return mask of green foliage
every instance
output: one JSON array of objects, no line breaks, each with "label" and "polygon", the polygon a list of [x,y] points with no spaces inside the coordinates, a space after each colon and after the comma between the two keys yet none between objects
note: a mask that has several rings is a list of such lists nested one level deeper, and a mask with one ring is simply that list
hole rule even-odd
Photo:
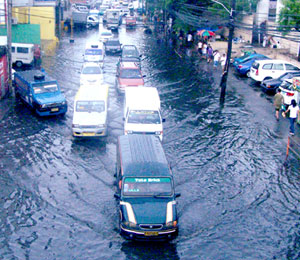
[{"label": "green foliage", "polygon": [[285,33],[289,32],[293,29],[300,31],[300,1],[290,0],[283,0],[283,3],[284,7],[280,10],[279,21],[280,26],[279,29]]}]

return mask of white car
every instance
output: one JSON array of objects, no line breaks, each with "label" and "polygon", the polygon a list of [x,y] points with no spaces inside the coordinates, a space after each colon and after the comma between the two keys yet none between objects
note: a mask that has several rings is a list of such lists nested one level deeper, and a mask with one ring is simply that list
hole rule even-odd
[{"label": "white car", "polygon": [[101,68],[99,64],[94,62],[87,62],[86,64],[85,62],[81,71],[80,80],[80,85],[101,85],[103,82],[103,73]]},{"label": "white car", "polygon": [[250,71],[250,77],[257,82],[262,82],[263,80],[270,79],[274,79],[279,77],[285,73],[288,72],[300,72],[300,69],[296,66],[288,62],[281,60],[258,60],[253,63],[251,68]]},{"label": "white car", "polygon": [[281,91],[282,96],[283,94],[284,100],[284,104],[286,105],[290,105],[292,100],[294,99],[297,103],[298,105],[299,103],[300,93],[294,88],[293,83],[293,79],[287,79],[283,81],[279,88]]},{"label": "white car", "polygon": [[113,38],[113,32],[112,34],[111,30],[107,30],[103,29],[100,31],[99,40],[102,42],[106,42],[108,39]]}]

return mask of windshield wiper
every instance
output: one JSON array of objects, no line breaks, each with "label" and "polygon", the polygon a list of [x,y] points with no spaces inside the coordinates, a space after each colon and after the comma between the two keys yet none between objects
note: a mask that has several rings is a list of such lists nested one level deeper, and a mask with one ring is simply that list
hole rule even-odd
[{"label": "windshield wiper", "polygon": [[161,193],[154,194],[153,197],[156,198],[169,198],[169,194],[168,196],[165,192],[159,192]]}]

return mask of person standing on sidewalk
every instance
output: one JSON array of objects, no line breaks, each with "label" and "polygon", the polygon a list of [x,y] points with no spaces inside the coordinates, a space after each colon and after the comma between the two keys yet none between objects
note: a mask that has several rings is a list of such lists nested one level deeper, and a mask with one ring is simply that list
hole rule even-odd
[{"label": "person standing on sidewalk", "polygon": [[36,69],[40,69],[41,63],[41,52],[40,48],[37,44],[33,47],[35,47],[34,50],[34,66]]},{"label": "person standing on sidewalk", "polygon": [[223,53],[221,59],[220,57],[220,61],[222,69],[222,73],[224,73],[225,69],[226,61],[226,55],[227,54]]},{"label": "person standing on sidewalk", "polygon": [[212,61],[213,57],[213,50],[210,44],[208,44],[207,51],[207,63],[210,63]]},{"label": "person standing on sidewalk", "polygon": [[278,87],[278,90],[275,96],[274,97],[275,114],[275,116],[278,122],[279,118],[279,112],[284,101],[283,94],[282,96],[281,91]]},{"label": "person standing on sidewalk", "polygon": [[290,112],[290,117],[289,115],[290,121],[290,135],[294,135],[295,131],[294,126],[294,124],[299,115],[299,108],[295,100],[293,99],[291,102],[291,104],[286,111],[285,114],[288,112]]},{"label": "person standing on sidewalk", "polygon": [[204,59],[207,59],[207,45],[205,41],[202,46],[202,54]]},{"label": "person standing on sidewalk", "polygon": [[202,56],[202,52],[203,42],[200,40],[198,43],[198,52],[200,56],[201,58]]},{"label": "person standing on sidewalk", "polygon": [[220,54],[218,50],[216,50],[213,55],[214,59],[213,57],[214,61],[214,67],[217,68],[219,64],[220,56]]}]

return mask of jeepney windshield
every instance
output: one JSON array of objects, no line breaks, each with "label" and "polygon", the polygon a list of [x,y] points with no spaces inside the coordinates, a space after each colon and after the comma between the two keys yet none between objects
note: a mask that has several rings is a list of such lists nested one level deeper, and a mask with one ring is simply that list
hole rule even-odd
[{"label": "jeepney windshield", "polygon": [[105,111],[105,105],[104,101],[77,101],[76,104],[76,111],[79,112],[96,112],[100,113],[104,111]]},{"label": "jeepney windshield", "polygon": [[167,177],[128,177],[124,179],[123,191],[123,195],[126,196],[171,196],[172,194],[172,185],[171,178]]},{"label": "jeepney windshield", "polygon": [[58,91],[58,87],[57,84],[34,84],[33,86],[33,90],[35,94],[48,93],[50,93]]},{"label": "jeepney windshield", "polygon": [[86,49],[85,51],[85,55],[102,55],[102,50],[100,49]]},{"label": "jeepney windshield", "polygon": [[158,111],[148,110],[131,110],[128,115],[128,123],[145,124],[159,124],[161,123],[161,119],[159,115]]}]

